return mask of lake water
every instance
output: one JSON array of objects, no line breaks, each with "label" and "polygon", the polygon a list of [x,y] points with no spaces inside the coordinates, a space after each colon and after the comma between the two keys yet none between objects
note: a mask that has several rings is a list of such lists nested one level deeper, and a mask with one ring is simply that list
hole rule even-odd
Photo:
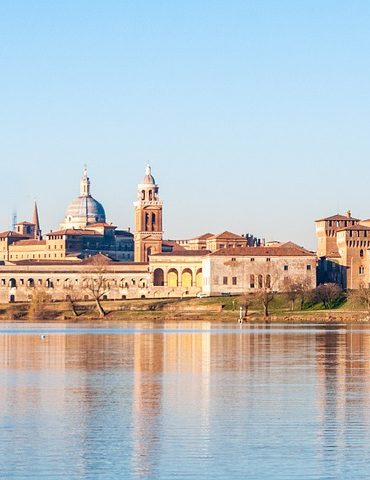
[{"label": "lake water", "polygon": [[169,479],[370,479],[370,329],[353,326],[223,326],[205,322],[129,323],[109,324],[97,321],[97,325],[0,324],[0,479]]}]

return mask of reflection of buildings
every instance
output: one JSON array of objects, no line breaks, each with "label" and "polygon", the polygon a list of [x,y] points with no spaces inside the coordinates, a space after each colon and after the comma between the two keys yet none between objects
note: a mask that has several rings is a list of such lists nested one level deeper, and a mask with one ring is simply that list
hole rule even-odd
[{"label": "reflection of buildings", "polygon": [[[368,406],[370,363],[370,333],[366,331],[312,330],[257,326],[246,329],[238,327],[221,332],[207,322],[167,323],[165,332],[159,331],[163,326],[149,322],[136,324],[131,332],[97,334],[49,333],[44,341],[34,334],[7,334],[0,336],[0,420],[4,425],[10,417],[17,423],[17,429],[8,429],[0,451],[6,451],[6,461],[16,461],[16,457],[32,458],[34,469],[42,468],[39,457],[40,447],[48,458],[57,458],[68,450],[66,461],[82,475],[95,469],[97,478],[102,467],[116,474],[129,470],[135,478],[155,478],[168,458],[189,458],[195,454],[201,461],[205,471],[215,460],[215,440],[220,428],[230,428],[229,442],[224,449],[234,447],[234,442],[260,449],[293,435],[297,425],[307,429],[301,445],[289,445],[296,452],[302,448],[311,448],[316,461],[325,464],[335,455],[340,462],[351,453],[355,434],[361,429],[357,442],[363,441],[370,422]],[[19,434],[21,428],[33,429],[34,441],[27,445]],[[185,463],[178,468],[187,469]]]}]

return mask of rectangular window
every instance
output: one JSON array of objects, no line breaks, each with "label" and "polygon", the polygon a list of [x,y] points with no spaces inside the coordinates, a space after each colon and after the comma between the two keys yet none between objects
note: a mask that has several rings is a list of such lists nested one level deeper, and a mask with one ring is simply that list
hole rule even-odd
[{"label": "rectangular window", "polygon": [[284,265],[284,271],[288,271],[288,265]]},{"label": "rectangular window", "polygon": [[306,269],[309,270],[311,270],[311,265],[307,265]]},{"label": "rectangular window", "polygon": [[232,277],[232,285],[237,285],[237,277]]},{"label": "rectangular window", "polygon": [[249,260],[252,262],[256,261],[255,260],[253,257]]},{"label": "rectangular window", "polygon": [[223,285],[227,285],[228,283],[228,277],[223,277]]},{"label": "rectangular window", "polygon": [[270,262],[272,260],[270,258],[266,258],[266,262]]},{"label": "rectangular window", "polygon": [[234,257],[230,259],[232,260],[230,261],[235,262],[236,260],[236,258]]}]

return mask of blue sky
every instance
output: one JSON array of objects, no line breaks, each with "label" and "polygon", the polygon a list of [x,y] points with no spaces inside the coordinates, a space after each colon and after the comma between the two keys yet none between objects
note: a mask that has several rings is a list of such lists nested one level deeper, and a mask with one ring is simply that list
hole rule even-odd
[{"label": "blue sky", "polygon": [[69,202],[78,194],[83,165],[87,163],[95,197],[104,204],[108,219],[122,228],[133,224],[133,201],[147,162],[151,163],[165,205],[164,224],[166,237],[180,238],[227,229],[241,233],[249,232],[268,239],[289,240],[315,248],[313,219],[351,209],[355,216],[370,218],[368,195],[370,147],[370,3],[366,1],[316,0],[304,1],[229,0],[143,1],[139,0],[67,1],[1,0],[0,5],[0,230],[9,228],[12,210],[17,209],[19,221],[31,217],[33,200],[37,199],[44,232],[57,227]]}]

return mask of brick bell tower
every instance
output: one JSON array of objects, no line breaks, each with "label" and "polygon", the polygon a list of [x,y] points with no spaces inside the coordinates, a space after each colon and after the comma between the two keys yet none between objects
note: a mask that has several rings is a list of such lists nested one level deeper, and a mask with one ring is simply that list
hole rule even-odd
[{"label": "brick bell tower", "polygon": [[163,235],[162,226],[162,212],[163,204],[160,200],[158,194],[159,189],[151,172],[151,167],[147,164],[146,173],[143,182],[138,185],[138,200],[134,203],[135,209],[135,230],[134,234],[135,248],[135,255],[134,253],[135,262],[148,262],[149,254],[162,253],[162,239]]}]

